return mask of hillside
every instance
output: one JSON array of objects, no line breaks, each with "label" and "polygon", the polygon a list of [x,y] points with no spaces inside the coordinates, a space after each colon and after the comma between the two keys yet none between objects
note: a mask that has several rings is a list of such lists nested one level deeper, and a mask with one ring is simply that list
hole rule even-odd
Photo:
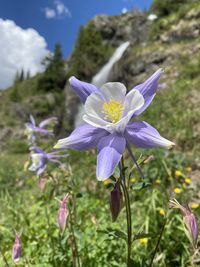
[{"label": "hillside", "polygon": [[[75,47],[71,56],[65,63],[66,79],[73,75],[88,82],[108,60],[116,48],[125,41],[130,41],[131,44],[120,61],[116,63],[110,75],[109,80],[122,82],[130,89],[135,85],[143,81],[159,67],[163,67],[165,71],[160,81],[160,90],[152,106],[145,112],[144,117],[152,123],[156,122],[157,127],[170,138],[178,144],[177,148],[186,151],[192,151],[200,139],[199,112],[198,108],[200,101],[199,88],[200,76],[199,72],[200,62],[200,24],[199,20],[200,14],[200,1],[183,1],[185,4],[169,6],[172,1],[168,0],[163,6],[155,0],[151,10],[159,17],[153,21],[148,19],[148,13],[137,11],[130,12],[122,15],[110,17],[105,15],[101,15],[94,18],[85,26],[81,28]],[[61,136],[72,128],[75,115],[79,101],[66,84],[65,89],[46,91],[42,87],[38,89],[38,81],[44,74],[40,74],[20,83],[0,93],[1,108],[0,112],[1,124],[0,143],[2,147],[11,147],[13,138],[18,140],[19,146],[23,148],[23,124],[31,113],[40,119],[53,114],[59,117],[60,124],[57,131]],[[169,9],[164,8],[168,3]],[[198,144],[194,149],[198,151]]]}]

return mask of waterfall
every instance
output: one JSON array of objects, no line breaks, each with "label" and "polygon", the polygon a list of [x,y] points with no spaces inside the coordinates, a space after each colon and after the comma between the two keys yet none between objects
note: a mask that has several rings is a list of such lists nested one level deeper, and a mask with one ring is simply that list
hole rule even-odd
[{"label": "waterfall", "polygon": [[[130,42],[124,42],[126,43],[122,43],[115,51],[109,60],[100,70],[92,79],[91,83],[97,86],[97,87],[101,87],[104,83],[108,82],[110,74],[111,71],[115,63],[120,60],[126,50],[130,44]],[[79,111],[75,119],[75,127],[80,126],[82,123],[83,125],[82,115],[83,117],[84,111],[82,104],[79,109]]]},{"label": "waterfall", "polygon": [[107,82],[111,71],[115,63],[119,60],[120,60],[123,54],[129,45],[130,43],[128,42],[124,42],[126,43],[121,44],[115,51],[114,53],[109,60],[96,75],[92,78],[92,82],[90,82],[98,87],[101,87],[103,84]]}]

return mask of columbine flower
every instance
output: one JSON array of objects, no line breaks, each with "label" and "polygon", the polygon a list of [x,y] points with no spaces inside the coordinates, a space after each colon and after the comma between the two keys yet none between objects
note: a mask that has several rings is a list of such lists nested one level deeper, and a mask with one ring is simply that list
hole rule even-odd
[{"label": "columbine flower", "polygon": [[196,247],[197,243],[198,233],[198,227],[197,222],[195,216],[189,209],[190,208],[186,208],[180,204],[179,203],[176,199],[172,199],[174,200],[170,200],[170,205],[172,208],[176,208],[180,209],[183,215],[183,220],[189,234],[189,238],[191,241],[194,247]]},{"label": "columbine flower", "polygon": [[85,113],[83,117],[85,124],[75,129],[69,137],[59,140],[55,147],[56,148],[69,148],[79,150],[85,150],[97,147],[98,152],[97,161],[97,170],[96,172],[98,180],[104,180],[111,176],[115,168],[118,164],[126,147],[126,144],[133,144],[141,148],[158,146],[170,148],[175,144],[160,136],[157,130],[144,121],[137,121],[129,123],[130,119],[143,112],[150,104],[156,93],[157,83],[162,71],[160,68],[147,80],[143,83],[137,86],[126,94],[126,89],[124,85],[118,82],[108,83],[105,84],[99,89],[94,85],[80,81],[74,77],[70,77],[69,81],[73,90],[78,94],[84,104]]},{"label": "columbine flower", "polygon": [[60,207],[58,211],[57,218],[57,222],[59,227],[62,232],[64,232],[66,225],[69,214],[69,210],[67,206],[67,205],[69,201],[69,194],[68,194],[62,199],[64,200],[60,201]]},{"label": "columbine flower", "polygon": [[47,153],[40,148],[35,146],[30,148],[31,152],[32,165],[29,168],[30,171],[37,172],[37,174],[38,176],[43,173],[47,166],[48,161],[56,163],[61,164],[61,163],[57,158],[67,157],[68,155],[59,154],[59,152],[55,152]]},{"label": "columbine flower", "polygon": [[119,214],[122,207],[122,193],[121,191],[119,182],[118,181],[115,185],[114,189],[111,191],[110,196],[110,206],[112,218],[113,222],[115,222]]},{"label": "columbine flower", "polygon": [[12,259],[14,263],[18,262],[20,260],[21,254],[21,243],[20,236],[17,232],[16,234],[15,236],[15,240],[12,251]]},{"label": "columbine flower", "polygon": [[49,135],[53,136],[53,132],[49,130],[45,129],[45,127],[51,124],[57,123],[57,119],[56,117],[52,117],[42,121],[39,124],[39,126],[37,126],[34,118],[31,114],[30,116],[30,122],[29,122],[25,124],[26,128],[25,133],[27,135],[29,144],[33,145],[35,141],[36,137],[35,137],[34,133],[38,133],[42,135]]}]

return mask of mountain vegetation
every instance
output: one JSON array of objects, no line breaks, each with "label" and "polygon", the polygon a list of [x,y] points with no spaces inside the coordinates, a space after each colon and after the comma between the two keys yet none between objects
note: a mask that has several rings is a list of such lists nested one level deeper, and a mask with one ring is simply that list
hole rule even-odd
[{"label": "mountain vegetation", "polygon": [[[199,267],[199,248],[194,252],[185,235],[181,217],[176,211],[169,211],[168,205],[169,199],[175,196],[182,203],[188,204],[197,216],[200,217],[200,196],[199,192],[200,182],[200,108],[200,2],[196,0],[154,0],[150,12],[134,10],[117,16],[98,15],[80,29],[74,49],[68,59],[63,59],[60,45],[56,43],[54,53],[44,59],[45,71],[33,77],[21,70],[16,76],[13,86],[0,93],[0,192],[1,213],[0,224],[0,242],[1,252],[12,265],[10,254],[14,230],[20,229],[22,238],[23,252],[21,266],[62,267],[74,266],[74,251],[71,245],[75,236],[78,244],[78,252],[83,266],[92,267],[124,267],[125,258],[124,252],[125,210],[123,206],[118,222],[112,224],[109,204],[110,184],[98,183],[95,179],[95,151],[80,152],[68,151],[69,157],[62,162],[66,168],[59,173],[54,164],[45,172],[46,185],[41,191],[41,183],[37,188],[38,178],[27,171],[27,164],[29,160],[27,139],[24,134],[24,123],[29,120],[29,115],[33,114],[37,122],[54,115],[59,122],[55,131],[56,135],[50,146],[45,142],[46,148],[50,150],[58,139],[65,137],[73,130],[76,113],[80,103],[78,99],[69,87],[68,78],[72,75],[85,81],[90,81],[109,59],[117,47],[125,41],[129,41],[130,45],[124,55],[114,66],[109,76],[109,81],[118,81],[124,83],[129,90],[146,80],[154,71],[161,67],[164,71],[159,81],[158,91],[151,105],[138,120],[145,120],[158,129],[161,134],[176,143],[174,151],[164,151],[159,149],[145,150],[134,149],[135,156],[141,164],[145,178],[150,186],[149,190],[145,187],[136,187],[141,177],[126,154],[127,165],[132,171],[130,177],[130,187],[133,192],[131,199],[131,209],[133,216],[133,229],[137,231],[133,244],[133,253],[134,267],[144,267],[150,261],[158,235],[167,215],[167,224],[154,261],[154,266],[163,267]],[[61,199],[66,193],[70,192],[76,206],[71,205],[71,219],[76,221],[71,230],[67,229],[64,235],[60,234],[56,222],[57,203],[55,198]],[[152,13],[158,17],[153,20],[148,19]],[[4,264],[3,257],[0,257],[0,267]]]}]

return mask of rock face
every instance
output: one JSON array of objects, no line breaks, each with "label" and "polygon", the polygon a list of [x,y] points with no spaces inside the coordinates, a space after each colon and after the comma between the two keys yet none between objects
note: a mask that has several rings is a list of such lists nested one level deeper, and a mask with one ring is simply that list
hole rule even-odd
[{"label": "rock face", "polygon": [[114,16],[112,17],[104,15],[96,16],[93,20],[96,30],[100,32],[105,42],[106,42],[110,44],[115,47],[120,45],[122,42],[129,41],[133,44],[140,43],[141,43],[146,40],[148,34],[149,26],[151,23],[147,18],[146,14],[139,11],[134,11],[132,12],[123,14],[119,16]]}]

